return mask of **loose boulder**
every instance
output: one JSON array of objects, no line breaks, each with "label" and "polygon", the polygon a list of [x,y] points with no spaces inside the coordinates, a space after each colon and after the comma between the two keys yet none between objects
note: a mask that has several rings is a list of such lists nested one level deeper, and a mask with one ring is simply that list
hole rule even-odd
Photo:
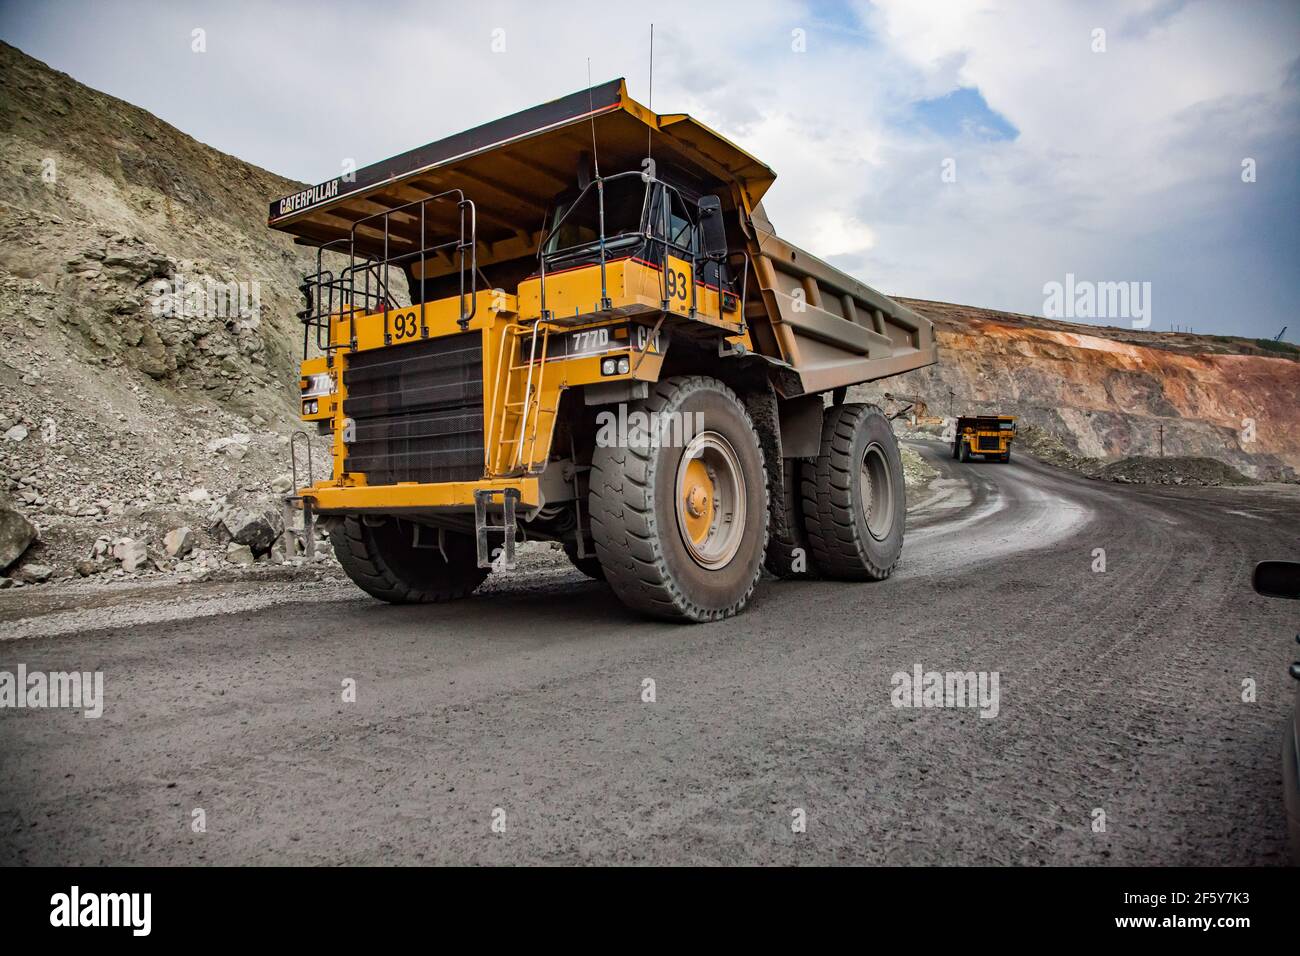
[{"label": "loose boulder", "polygon": [[194,535],[189,527],[180,527],[168,532],[164,539],[164,549],[169,557],[183,558],[190,554],[194,546]]},{"label": "loose boulder", "polygon": [[252,550],[247,545],[232,543],[227,547],[226,560],[231,563],[241,566],[251,566],[255,563],[255,558]]},{"label": "loose boulder", "polygon": [[143,541],[129,538],[122,538],[113,543],[112,556],[120,561],[123,569],[128,572],[133,572],[143,567],[148,559],[147,547]]},{"label": "loose boulder", "polygon": [[222,517],[221,522],[233,543],[248,546],[254,554],[263,554],[269,551],[280,534],[279,522],[269,513],[256,512],[241,508],[236,508],[231,510]]},{"label": "loose boulder", "polygon": [[35,564],[28,564],[17,571],[17,577],[26,584],[36,584],[43,583],[49,580],[53,573],[53,569],[47,565]]},{"label": "loose boulder", "polygon": [[0,570],[4,570],[15,563],[37,538],[37,528],[21,514],[13,509],[0,505]]}]

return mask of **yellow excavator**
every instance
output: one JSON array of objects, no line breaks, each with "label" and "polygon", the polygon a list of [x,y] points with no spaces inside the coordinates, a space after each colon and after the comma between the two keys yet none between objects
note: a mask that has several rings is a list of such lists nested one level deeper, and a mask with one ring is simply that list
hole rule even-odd
[{"label": "yellow excavator", "polygon": [[513,567],[519,540],[558,540],[579,570],[608,583],[628,606],[653,616],[688,621],[718,620],[745,608],[764,564],[777,576],[872,580],[888,577],[901,553],[905,515],[901,461],[889,422],[877,407],[845,402],[846,388],[936,362],[931,322],[776,235],[761,202],[776,176],[766,165],[686,114],[657,115],[630,98],[619,79],[486,124],[271,202],[268,225],[317,250],[315,270],[303,280],[301,413],[330,443],[332,473],[318,479],[300,466],[309,434],[294,439],[295,489],[287,500],[307,526],[324,521],[342,567],[366,592],[390,602],[444,601],[469,595],[493,569]]}]

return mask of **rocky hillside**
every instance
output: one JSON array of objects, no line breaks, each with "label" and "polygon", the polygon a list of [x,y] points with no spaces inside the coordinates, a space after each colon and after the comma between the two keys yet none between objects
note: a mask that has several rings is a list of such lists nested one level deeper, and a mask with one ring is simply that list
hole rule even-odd
[{"label": "rocky hillside", "polygon": [[1266,480],[1295,480],[1300,466],[1300,348],[1226,337],[1088,326],[943,303],[905,299],[901,300],[936,322],[941,363],[855,391],[879,401],[884,393],[921,397],[935,417],[985,412],[1020,415],[1021,423],[1051,435],[1075,455],[1102,460],[1164,455],[1222,460],[1250,477]]},{"label": "rocky hillside", "polygon": [[90,89],[0,43],[0,316],[6,345],[0,354],[0,488],[37,527],[41,538],[26,558],[65,573],[76,559],[91,556],[97,539],[144,538],[168,566],[161,536],[170,523],[206,527],[210,511],[226,502],[270,498],[270,479],[287,471],[287,436],[296,425],[297,283],[310,258],[264,224],[267,200],[299,186],[190,139],[143,110]]}]

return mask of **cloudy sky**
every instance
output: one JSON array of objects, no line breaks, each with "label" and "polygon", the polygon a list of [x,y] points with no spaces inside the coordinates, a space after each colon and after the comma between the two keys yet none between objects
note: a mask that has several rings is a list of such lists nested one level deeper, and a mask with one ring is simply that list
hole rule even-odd
[{"label": "cloudy sky", "polygon": [[[1047,282],[1150,282],[1152,327],[1273,337],[1284,324],[1289,342],[1300,336],[1300,4],[1292,0],[1075,0],[884,0],[831,3],[526,3],[404,2],[362,3],[17,2],[0,2],[0,37],[89,85],[137,104],[207,144],[289,177],[316,183],[337,175],[346,157],[363,164],[586,86],[588,61],[594,82],[625,75],[635,98],[647,100],[650,21],[655,23],[654,107],[660,112],[690,112],[765,160],[780,176],[765,204],[779,232],[886,292],[1043,314]],[[195,30],[203,30],[204,52],[195,52]]]}]

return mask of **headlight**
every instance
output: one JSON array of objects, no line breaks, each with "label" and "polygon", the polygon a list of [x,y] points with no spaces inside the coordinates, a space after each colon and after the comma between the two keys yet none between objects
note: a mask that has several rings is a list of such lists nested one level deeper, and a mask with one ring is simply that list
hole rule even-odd
[{"label": "headlight", "polygon": [[630,370],[629,358],[623,357],[618,359],[617,366],[617,370],[618,374],[627,374]]},{"label": "headlight", "polygon": [[304,377],[307,384],[302,391],[302,397],[307,398],[324,396],[335,393],[334,377],[328,373],[316,373]]},{"label": "headlight", "polygon": [[303,415],[309,415],[316,414],[318,410],[318,400],[314,399],[310,399],[303,402]]},{"label": "headlight", "polygon": [[617,364],[615,358],[607,358],[602,361],[601,368],[602,375],[612,375],[616,374],[617,368]]}]

